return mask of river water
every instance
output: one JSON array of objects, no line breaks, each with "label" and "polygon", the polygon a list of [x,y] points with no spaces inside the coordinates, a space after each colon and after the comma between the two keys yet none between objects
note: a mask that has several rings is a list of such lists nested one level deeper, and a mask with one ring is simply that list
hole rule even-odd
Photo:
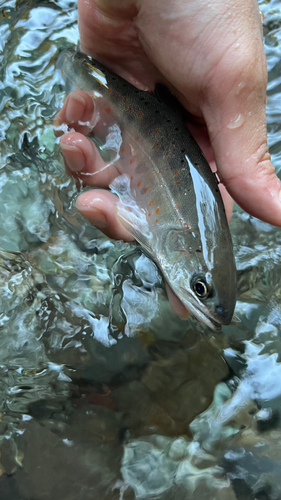
[{"label": "river water", "polygon": [[[123,500],[146,499],[173,500],[279,500],[281,496],[281,283],[281,230],[254,219],[236,207],[231,225],[238,271],[238,302],[233,322],[218,335],[209,335],[200,323],[180,321],[172,312],[167,301],[161,277],[155,265],[134,245],[111,241],[83,220],[75,211],[76,184],[65,175],[58,145],[53,134],[52,120],[65,98],[61,77],[55,70],[58,51],[78,41],[76,2],[70,1],[5,0],[0,3],[0,198],[0,500]],[[270,149],[277,172],[281,174],[281,0],[263,0],[259,6],[265,16],[264,31],[269,74],[267,113]]]}]

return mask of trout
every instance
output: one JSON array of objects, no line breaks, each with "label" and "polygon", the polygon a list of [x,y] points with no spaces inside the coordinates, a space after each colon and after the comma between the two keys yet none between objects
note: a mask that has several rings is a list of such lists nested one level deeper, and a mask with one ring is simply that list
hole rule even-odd
[{"label": "trout", "polygon": [[59,63],[67,91],[83,90],[92,96],[95,108],[93,133],[100,142],[100,153],[110,152],[113,156],[107,165],[114,164],[120,175],[112,182],[111,189],[119,198],[117,216],[121,222],[158,266],[172,290],[192,315],[210,328],[217,330],[231,322],[236,302],[236,270],[231,236],[216,176],[212,171],[200,148],[186,127],[183,108],[167,90],[158,94],[139,90],[97,61],[75,49],[68,49],[61,54]]}]

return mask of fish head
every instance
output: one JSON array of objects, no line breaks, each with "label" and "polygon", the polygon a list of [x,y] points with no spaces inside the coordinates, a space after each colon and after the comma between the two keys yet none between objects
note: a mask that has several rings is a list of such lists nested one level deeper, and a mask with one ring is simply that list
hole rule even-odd
[{"label": "fish head", "polygon": [[229,324],[232,318],[236,301],[236,271],[233,253],[229,251],[228,242],[223,245],[215,245],[211,250],[206,248],[206,242],[202,241],[201,235],[188,230],[168,229],[161,237],[161,248],[158,247],[157,259],[165,277],[173,291],[191,314],[202,323],[215,330],[219,330],[221,326]]}]

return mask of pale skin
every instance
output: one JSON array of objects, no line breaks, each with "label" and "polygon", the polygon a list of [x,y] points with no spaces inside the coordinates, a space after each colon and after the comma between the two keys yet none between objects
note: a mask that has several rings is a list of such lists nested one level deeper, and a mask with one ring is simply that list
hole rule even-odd
[{"label": "pale skin", "polygon": [[[281,184],[275,173],[268,151],[265,106],[266,102],[267,68],[263,45],[261,16],[256,0],[152,0],[78,0],[79,27],[82,50],[99,60],[140,89],[153,90],[156,82],[162,82],[175,94],[189,113],[188,127],[201,147],[212,169],[217,172],[221,181],[220,187],[229,221],[232,213],[233,199],[250,214],[274,225],[281,226]],[[98,152],[86,136],[89,131],[75,124],[79,121],[87,121],[91,119],[94,109],[91,97],[80,90],[69,95],[63,107],[57,116],[57,123],[69,123],[77,131],[64,134],[60,141],[67,172],[82,179],[85,184],[104,189],[117,174],[114,167],[92,176],[86,174],[99,171],[103,164]],[[112,238],[132,241],[132,237],[117,220],[115,207],[117,199],[113,194],[102,189],[96,189],[82,194],[78,197],[76,207],[90,222]],[[186,316],[186,311],[172,292],[168,290],[169,299],[174,310],[182,317]]]}]

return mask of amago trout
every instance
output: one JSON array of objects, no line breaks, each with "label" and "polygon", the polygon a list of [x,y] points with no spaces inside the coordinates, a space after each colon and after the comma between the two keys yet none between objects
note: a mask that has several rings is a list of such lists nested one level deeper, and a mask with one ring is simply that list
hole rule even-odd
[{"label": "amago trout", "polygon": [[230,324],[236,301],[236,271],[230,232],[216,177],[212,172],[202,152],[185,125],[183,109],[173,98],[160,100],[153,94],[139,90],[98,62],[74,49],[69,49],[62,54],[61,70],[66,83],[67,91],[78,89],[88,92],[94,100],[97,125],[95,130],[106,130],[104,149],[115,151],[114,164],[120,174],[110,187],[120,198],[118,215],[122,223],[157,264],[172,289],[192,315],[213,329],[220,329],[221,324]]}]

